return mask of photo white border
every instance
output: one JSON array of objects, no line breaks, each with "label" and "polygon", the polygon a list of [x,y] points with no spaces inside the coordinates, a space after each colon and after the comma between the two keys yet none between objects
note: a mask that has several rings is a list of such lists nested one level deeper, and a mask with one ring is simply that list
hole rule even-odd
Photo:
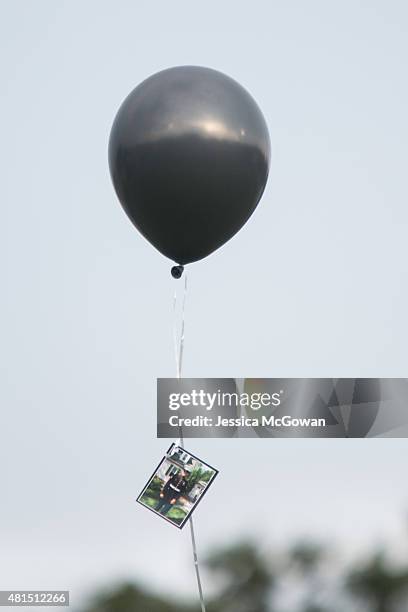
[{"label": "photo white border", "polygon": [[[182,529],[197,507],[213,482],[219,471],[209,464],[187,450],[183,446],[172,443],[152,474],[142,491],[135,501],[143,506],[143,507],[148,509],[177,528]],[[164,461],[166,461],[171,452],[174,447],[180,448],[191,457],[201,463],[201,464],[214,472],[200,496],[181,523],[179,524],[168,518],[151,507],[142,502],[141,499],[148,488],[150,484],[162,465]]]}]

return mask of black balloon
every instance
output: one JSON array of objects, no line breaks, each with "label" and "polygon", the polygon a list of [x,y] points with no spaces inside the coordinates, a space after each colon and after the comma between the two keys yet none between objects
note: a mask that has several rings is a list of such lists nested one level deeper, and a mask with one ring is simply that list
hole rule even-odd
[{"label": "black balloon", "polygon": [[119,109],[111,131],[109,146],[109,163],[112,180],[119,199],[128,216],[141,233],[163,254],[178,264],[186,264],[205,257],[230,239],[246,222],[258,204],[266,184],[269,169],[270,147],[268,130],[260,109],[246,90],[231,78],[217,71],[203,67],[185,66],[168,69],[151,76],[132,91]]}]

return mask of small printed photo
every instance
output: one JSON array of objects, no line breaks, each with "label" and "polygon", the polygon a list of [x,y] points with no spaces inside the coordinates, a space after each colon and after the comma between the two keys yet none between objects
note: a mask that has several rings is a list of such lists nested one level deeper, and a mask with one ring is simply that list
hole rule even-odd
[{"label": "small printed photo", "polygon": [[219,471],[209,465],[179,446],[173,443],[136,501],[141,504],[169,522],[181,529],[185,524],[201,500]]}]

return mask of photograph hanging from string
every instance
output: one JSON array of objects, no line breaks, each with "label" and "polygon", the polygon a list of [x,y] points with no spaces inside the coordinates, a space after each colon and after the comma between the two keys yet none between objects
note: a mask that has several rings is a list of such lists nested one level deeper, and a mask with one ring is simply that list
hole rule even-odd
[{"label": "photograph hanging from string", "polygon": [[172,444],[137,499],[138,502],[162,518],[181,529],[185,524],[205,494],[217,475],[218,471],[180,446]]}]

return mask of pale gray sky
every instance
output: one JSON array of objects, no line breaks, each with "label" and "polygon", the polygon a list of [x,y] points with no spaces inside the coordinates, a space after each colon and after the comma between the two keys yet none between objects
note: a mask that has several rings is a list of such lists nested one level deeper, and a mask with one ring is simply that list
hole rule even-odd
[{"label": "pale gray sky", "polygon": [[[270,126],[272,146],[271,178],[261,204],[245,228],[221,250],[190,268],[184,375],[194,377],[406,376],[408,290],[406,279],[408,211],[407,207],[408,93],[406,74],[408,43],[408,5],[401,0],[279,1],[176,2],[4,0],[1,5],[1,210],[0,239],[3,263],[1,425],[1,589],[70,588],[74,605],[94,585],[107,584],[119,577],[141,577],[160,587],[195,593],[188,535],[161,521],[132,502],[168,444],[155,438],[155,377],[175,375],[172,341],[172,301],[175,282],[169,277],[170,264],[138,235],[117,203],[107,170],[107,142],[111,124],[120,102],[136,84],[152,73],[172,65],[197,64],[222,70],[242,83],[258,101]],[[406,476],[408,442],[404,440],[192,440],[188,447],[221,470],[221,474],[195,516],[200,551],[265,528],[265,541],[283,543],[301,533],[337,540],[346,551],[361,551],[381,540],[402,547],[408,496]],[[245,478],[257,494],[257,507],[238,500]],[[162,567],[159,559],[164,544],[175,562]]]}]

